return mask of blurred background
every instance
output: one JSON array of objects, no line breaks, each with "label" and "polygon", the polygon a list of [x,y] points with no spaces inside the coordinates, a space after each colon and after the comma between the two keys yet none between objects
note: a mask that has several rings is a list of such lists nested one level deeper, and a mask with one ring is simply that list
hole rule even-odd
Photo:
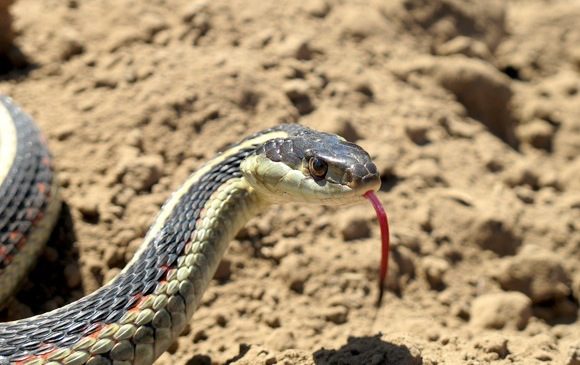
[{"label": "blurred background", "polygon": [[190,326],[157,363],[162,364],[580,364],[580,26],[580,1],[341,0],[280,1],[236,0],[191,1],[181,0],[0,0],[0,93],[12,96],[40,125],[54,155],[66,211],[38,265],[13,303],[0,313],[1,320],[13,320],[54,309],[92,292],[116,275],[130,259],[166,197],[198,166],[241,136],[280,123],[298,123],[339,134],[369,150],[379,167],[383,183],[379,196],[390,215],[393,244],[387,294],[379,311],[374,308],[380,252],[379,229],[370,204],[336,209],[299,206],[278,207],[253,220],[235,239]]}]

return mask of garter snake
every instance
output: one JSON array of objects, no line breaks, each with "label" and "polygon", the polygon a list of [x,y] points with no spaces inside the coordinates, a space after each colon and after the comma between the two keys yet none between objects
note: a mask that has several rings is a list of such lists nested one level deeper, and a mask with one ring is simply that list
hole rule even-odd
[{"label": "garter snake", "polygon": [[[296,202],[338,205],[362,201],[365,193],[379,189],[380,179],[367,151],[332,134],[317,132],[299,125],[279,125],[252,135],[225,150],[193,173],[173,195],[166,201],[136,254],[118,276],[101,288],[77,301],[47,313],[21,320],[0,324],[0,364],[102,365],[150,364],[166,350],[181,332],[199,303],[230,240],[249,218],[272,204]],[[46,144],[30,117],[21,111],[9,97],[0,96],[0,301],[5,300],[14,290],[41,250],[59,213],[57,186]]]}]

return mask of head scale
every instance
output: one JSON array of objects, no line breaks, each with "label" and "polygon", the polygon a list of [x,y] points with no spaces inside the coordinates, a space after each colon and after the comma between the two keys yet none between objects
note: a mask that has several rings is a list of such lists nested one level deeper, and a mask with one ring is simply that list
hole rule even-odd
[{"label": "head scale", "polygon": [[329,204],[346,204],[362,200],[364,193],[370,190],[376,191],[380,186],[380,178],[376,168],[368,153],[359,146],[349,142],[336,135],[316,131],[295,124],[277,127],[273,131],[285,131],[287,136],[282,137],[278,136],[269,140],[257,148],[255,152],[243,161],[241,167],[244,175],[251,185],[272,201],[280,203],[288,201]]}]

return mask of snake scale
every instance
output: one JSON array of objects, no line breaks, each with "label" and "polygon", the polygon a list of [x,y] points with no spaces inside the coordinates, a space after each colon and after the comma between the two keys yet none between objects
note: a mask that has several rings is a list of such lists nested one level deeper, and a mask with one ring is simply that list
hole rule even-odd
[{"label": "snake scale", "polygon": [[[362,201],[366,192],[372,194],[380,187],[380,178],[368,152],[336,135],[318,132],[296,124],[278,126],[256,133],[231,146],[194,172],[166,201],[136,254],[119,275],[101,288],[77,301],[47,313],[21,320],[0,324],[0,364],[43,365],[107,365],[152,364],[180,334],[198,305],[230,241],[248,219],[273,204],[296,202],[338,205]],[[14,292],[42,249],[59,214],[58,186],[47,145],[31,118],[8,97],[0,96],[0,302],[5,302]]]}]

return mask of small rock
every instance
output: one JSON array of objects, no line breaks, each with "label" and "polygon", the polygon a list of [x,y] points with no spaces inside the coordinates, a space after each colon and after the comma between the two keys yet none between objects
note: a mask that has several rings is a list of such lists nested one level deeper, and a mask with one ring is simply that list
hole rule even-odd
[{"label": "small rock", "polygon": [[462,54],[468,57],[481,59],[489,61],[494,60],[489,49],[486,44],[470,37],[464,36],[458,36],[443,44],[437,48],[437,53],[441,55],[447,55]]},{"label": "small rock", "polygon": [[424,145],[429,143],[428,133],[431,126],[427,121],[422,120],[419,120],[408,123],[405,127],[405,131],[407,135],[411,141],[418,145]]},{"label": "small rock", "polygon": [[366,6],[356,6],[352,5],[342,10],[338,15],[339,28],[345,38],[349,38],[355,41],[361,41],[371,36],[380,34],[385,31],[385,20],[375,8]]},{"label": "small rock", "polygon": [[300,268],[308,267],[310,260],[298,255],[291,255],[284,258],[281,262],[278,271],[285,282],[292,291],[300,294],[304,292],[304,287],[310,276],[310,274],[307,270],[303,270]]},{"label": "small rock", "polygon": [[278,351],[281,351],[293,348],[296,346],[296,341],[294,333],[291,331],[282,327],[272,331],[270,335],[266,340],[267,345]]},{"label": "small rock", "polygon": [[76,126],[73,124],[60,124],[55,130],[53,133],[58,140],[61,141],[67,140],[69,138],[74,134],[76,130]]},{"label": "small rock", "polygon": [[349,310],[347,307],[341,305],[333,306],[323,311],[324,319],[335,324],[341,324],[346,323],[348,316]]},{"label": "small rock", "polygon": [[96,194],[88,194],[86,195],[76,203],[76,207],[82,215],[83,220],[87,222],[91,222],[95,223],[98,222],[100,216],[99,201],[100,200],[99,196],[95,193]]},{"label": "small rock", "polygon": [[300,115],[305,115],[310,113],[315,110],[310,94],[309,87],[305,80],[296,79],[287,82],[283,85],[283,89],[285,93],[288,98],[296,108]]},{"label": "small rock", "polygon": [[444,182],[442,177],[443,173],[442,173],[441,169],[436,161],[432,159],[418,159],[411,163],[404,172],[409,177],[415,177],[419,178],[424,181],[427,186],[431,187],[435,186]]},{"label": "small rock", "polygon": [[529,163],[525,161],[520,161],[512,166],[504,172],[502,177],[504,182],[510,187],[521,186],[528,186],[534,189],[539,188],[540,182],[539,174],[535,167]]},{"label": "small rock", "polygon": [[482,248],[492,251],[501,256],[510,255],[514,255],[521,244],[522,239],[514,233],[513,227],[506,221],[497,216],[484,215],[474,223],[472,234],[473,241]]},{"label": "small rock", "polygon": [[421,266],[425,275],[425,277],[432,289],[440,290],[445,287],[444,277],[449,269],[449,263],[445,260],[441,258],[433,256],[429,256],[424,258],[421,262]]},{"label": "small rock", "polygon": [[538,149],[542,149],[548,151],[552,150],[552,142],[554,137],[555,129],[550,123],[540,119],[537,119],[522,125],[518,129],[518,133],[522,141]]},{"label": "small rock", "polygon": [[322,18],[328,14],[330,10],[330,6],[326,0],[310,0],[306,2],[305,1],[303,7],[306,12],[312,16]]},{"label": "small rock", "polygon": [[496,335],[491,335],[477,340],[474,346],[475,348],[480,349],[488,353],[496,353],[499,357],[499,358],[503,359],[510,354],[508,347],[508,340],[502,336]]},{"label": "small rock", "polygon": [[278,54],[283,57],[289,57],[294,58],[298,60],[308,60],[312,59],[313,55],[313,51],[311,47],[308,39],[302,37],[296,36],[290,36],[282,42],[279,46],[278,50]]},{"label": "small rock", "polygon": [[534,303],[538,303],[566,298],[571,293],[571,280],[568,274],[561,265],[559,257],[549,252],[539,251],[530,246],[523,250],[517,255],[506,260],[499,271],[498,280],[503,290],[518,291],[527,295]]},{"label": "small rock", "polygon": [[565,365],[580,365],[580,342],[576,344],[571,346],[568,352],[566,359]]},{"label": "small rock", "polygon": [[198,0],[194,1],[187,2],[187,6],[181,11],[181,19],[185,22],[190,22],[194,19],[196,15],[207,11],[207,0]]},{"label": "small rock", "polygon": [[124,185],[133,189],[138,192],[142,192],[150,190],[152,186],[158,182],[162,175],[163,158],[158,155],[147,155],[145,156],[140,156],[134,159],[125,162],[121,168],[121,180]]},{"label": "small rock", "polygon": [[75,31],[69,28],[68,28],[59,32],[60,37],[59,42],[56,47],[57,53],[58,51],[58,56],[61,61],[66,61],[70,59],[74,56],[84,53],[84,46],[79,34]]},{"label": "small rock", "polygon": [[140,150],[143,148],[143,133],[141,130],[137,129],[133,129],[127,134],[126,141],[127,145],[137,148]]},{"label": "small rock", "polygon": [[474,326],[479,328],[496,329],[510,328],[522,330],[526,327],[531,316],[531,300],[523,294],[516,292],[503,292],[497,293],[485,294],[476,298],[471,305],[471,322]]}]

